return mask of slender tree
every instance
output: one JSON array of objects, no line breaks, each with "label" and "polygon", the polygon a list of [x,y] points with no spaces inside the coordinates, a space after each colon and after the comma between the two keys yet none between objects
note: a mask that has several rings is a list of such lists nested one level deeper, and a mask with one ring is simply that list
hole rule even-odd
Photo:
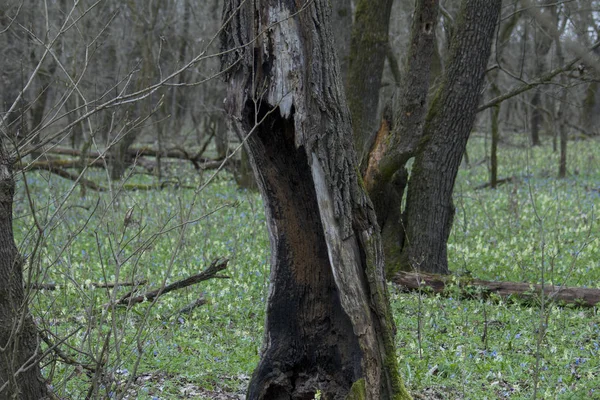
[{"label": "slender tree", "polygon": [[[490,82],[490,93],[493,99],[501,95],[500,82],[500,68],[503,68],[506,63],[506,49],[511,36],[520,18],[520,14],[517,9],[519,3],[518,1],[513,4],[514,10],[511,16],[500,28],[497,37],[495,49],[495,55],[498,65],[487,75]],[[498,159],[497,155],[500,136],[500,112],[502,103],[499,103],[490,108],[491,128],[490,165],[490,188],[496,188],[498,183]]]},{"label": "slender tree", "polygon": [[248,391],[248,399],[312,399],[318,391],[324,399],[409,399],[397,372],[392,332],[393,324],[388,302],[384,276],[382,251],[376,220],[369,201],[358,180],[356,159],[352,143],[350,116],[346,106],[329,21],[329,0],[316,0],[303,3],[271,0],[227,0],[224,7],[222,43],[224,54],[222,62],[228,84],[227,109],[245,144],[264,201],[271,246],[271,276],[263,347],[260,362],[252,377]]},{"label": "slender tree", "polygon": [[[536,25],[534,41],[535,45],[535,55],[534,59],[535,71],[535,76],[541,76],[544,70],[546,64],[544,60],[550,49],[553,42],[553,36],[548,27],[536,20],[545,17],[545,13],[552,13],[556,3],[554,0],[543,0],[541,9],[533,9],[534,17],[534,21],[537,21]],[[540,128],[543,122],[542,105],[542,93],[540,88],[536,88],[531,99],[531,115],[530,119],[531,141],[532,146],[537,146],[541,145],[540,132]]]},{"label": "slender tree", "polygon": [[48,395],[48,390],[40,371],[39,360],[40,351],[37,330],[32,317],[29,313],[26,294],[24,290],[23,273],[23,259],[20,255],[14,241],[13,231],[12,206],[14,197],[15,185],[12,168],[13,161],[6,146],[7,137],[3,134],[0,138],[0,294],[0,398],[7,399],[45,399]]}]

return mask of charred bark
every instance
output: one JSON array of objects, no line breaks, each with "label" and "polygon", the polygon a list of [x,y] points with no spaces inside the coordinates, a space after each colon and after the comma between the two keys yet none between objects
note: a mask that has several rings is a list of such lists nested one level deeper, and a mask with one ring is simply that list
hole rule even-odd
[{"label": "charred bark", "polygon": [[225,51],[222,60],[228,84],[227,110],[245,145],[264,201],[271,246],[271,280],[267,306],[264,343],[259,364],[252,377],[248,391],[248,399],[313,399],[318,389],[324,399],[410,399],[400,380],[396,367],[392,331],[393,323],[388,304],[379,234],[370,202],[358,182],[356,159],[352,145],[350,117],[345,101],[329,23],[329,1],[317,0],[300,5],[296,2],[265,0],[248,1],[230,0],[224,3],[222,46]]}]

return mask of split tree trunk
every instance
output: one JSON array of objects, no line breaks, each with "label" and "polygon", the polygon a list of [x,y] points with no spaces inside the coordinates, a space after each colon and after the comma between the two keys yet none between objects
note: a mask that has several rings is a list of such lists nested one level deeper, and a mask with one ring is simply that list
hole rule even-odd
[{"label": "split tree trunk", "polygon": [[438,1],[417,0],[411,30],[411,37],[407,59],[401,82],[390,103],[386,107],[381,125],[372,147],[364,176],[365,185],[374,204],[379,224],[381,229],[388,272],[394,270],[399,263],[404,239],[404,232],[401,216],[401,204],[408,180],[406,164],[415,154],[418,145],[422,137],[424,117],[427,111],[427,99],[430,86],[432,65],[436,52],[435,30],[438,12]]},{"label": "split tree trunk", "polygon": [[350,117],[346,106],[330,29],[328,0],[315,0],[303,4],[273,0],[227,0],[224,7],[222,43],[225,52],[222,60],[228,84],[227,110],[243,139],[264,200],[271,245],[271,273],[264,341],[260,362],[252,377],[248,391],[248,399],[312,399],[319,390],[323,399],[410,399],[398,376],[392,332],[393,323],[387,298],[378,228],[368,199],[358,182],[356,159],[352,144]]},{"label": "split tree trunk", "polygon": [[[438,91],[428,111],[426,106],[432,55],[434,50],[432,43],[438,4],[434,1],[420,0],[417,5],[412,31],[411,44],[404,78],[393,109],[396,116],[384,121],[371,152],[365,177],[365,184],[374,202],[383,231],[388,273],[398,270],[416,270],[448,274],[448,268],[446,247],[454,212],[452,193],[459,165],[464,154],[468,137],[474,121],[496,22],[500,11],[501,0],[464,0],[454,30],[449,59]],[[397,212],[386,211],[394,207],[400,207],[401,201],[393,200],[394,196],[401,197],[406,188],[407,192],[406,206],[398,222]],[[411,157],[415,158],[407,186],[406,164]]]},{"label": "split tree trunk", "polygon": [[401,263],[411,268],[436,273],[448,273],[447,244],[454,216],[452,197],[455,180],[475,118],[495,30],[501,6],[501,0],[465,0],[462,5],[450,53],[450,58],[444,79],[433,101],[425,121],[423,139],[414,161],[407,191],[406,213],[403,219],[406,237],[402,251]]},{"label": "split tree trunk", "polygon": [[351,38],[353,22],[352,7],[352,0],[334,0],[331,2],[332,6],[332,28],[335,33],[334,40],[336,51],[340,65],[340,74],[343,82],[345,82],[347,77],[351,42]]},{"label": "split tree trunk", "polygon": [[12,163],[5,145],[5,139],[0,138],[0,293],[0,399],[45,399],[48,395],[46,384],[41,374],[39,364],[39,343],[36,326],[28,310],[27,301],[23,287],[23,261],[14,242],[12,223],[12,206],[15,188],[12,169]]}]

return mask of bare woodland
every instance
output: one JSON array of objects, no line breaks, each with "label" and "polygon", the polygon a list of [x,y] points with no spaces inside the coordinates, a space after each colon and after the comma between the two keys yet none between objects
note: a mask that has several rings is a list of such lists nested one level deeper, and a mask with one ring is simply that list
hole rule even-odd
[{"label": "bare woodland", "polygon": [[[561,161],[552,174],[561,179],[569,174],[569,141],[599,136],[600,100],[599,78],[600,2],[593,0],[560,1],[538,0],[311,0],[307,1],[245,0],[166,1],[152,0],[6,0],[0,7],[0,250],[4,256],[0,261],[0,398],[29,399],[54,398],[40,367],[51,352],[61,352],[60,337],[44,345],[28,305],[39,295],[45,267],[21,256],[12,235],[14,186],[35,170],[59,176],[71,182],[71,197],[108,193],[118,202],[119,193],[129,190],[157,190],[169,186],[183,186],[166,166],[178,163],[192,166],[195,174],[210,177],[229,172],[241,187],[257,188],[263,198],[270,240],[271,272],[262,358],[249,383],[247,399],[312,399],[317,386],[324,399],[411,399],[396,368],[393,322],[385,279],[416,291],[426,284],[441,292],[446,278],[428,274],[450,275],[446,246],[455,216],[453,193],[459,166],[471,163],[465,148],[471,134],[488,137],[489,189],[520,177],[504,176],[497,157],[498,145],[524,136],[527,147],[551,142]],[[125,282],[133,291],[105,303],[106,309],[152,301],[169,292],[218,276],[228,262],[213,263],[206,271],[152,291],[135,292],[139,283]],[[598,300],[597,289],[560,288],[556,290],[535,286],[533,292],[592,307]],[[98,398],[102,353],[90,374],[89,398]],[[128,182],[136,173],[157,177],[153,186]],[[41,242],[51,226],[39,221],[33,229]],[[523,294],[531,287],[509,285],[494,290]],[[37,199],[28,198],[28,207],[35,216]],[[466,284],[490,288],[494,283],[477,281]],[[100,170],[102,179],[89,177]]]}]

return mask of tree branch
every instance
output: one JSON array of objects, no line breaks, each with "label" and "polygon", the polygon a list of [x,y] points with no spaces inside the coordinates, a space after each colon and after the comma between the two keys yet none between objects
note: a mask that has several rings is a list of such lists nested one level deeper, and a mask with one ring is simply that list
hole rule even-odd
[{"label": "tree branch", "polygon": [[209,279],[221,277],[216,274],[226,268],[229,260],[227,259],[221,260],[217,259],[212,262],[210,266],[203,271],[197,274],[182,280],[176,282],[159,289],[147,292],[132,298],[133,292],[129,292],[116,301],[115,305],[122,305],[131,306],[146,301],[151,301],[165,294],[178,289],[184,288]]},{"label": "tree branch", "polygon": [[[582,60],[585,56],[578,56],[566,64],[553,70],[537,79],[532,82],[524,84],[513,89],[506,93],[499,96],[480,106],[477,110],[478,113],[496,105],[506,100],[543,84],[547,83],[556,76],[573,68],[575,64]],[[600,47],[600,40],[588,49],[589,53]]]}]

